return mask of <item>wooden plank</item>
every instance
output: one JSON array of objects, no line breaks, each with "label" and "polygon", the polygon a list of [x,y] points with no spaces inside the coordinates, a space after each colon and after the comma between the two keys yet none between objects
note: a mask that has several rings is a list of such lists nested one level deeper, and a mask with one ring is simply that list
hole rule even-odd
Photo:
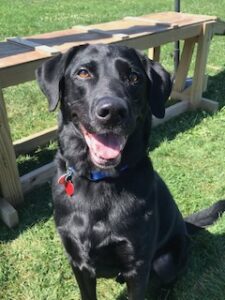
[{"label": "wooden plank", "polygon": [[145,22],[146,24],[146,22],[155,26],[158,25],[162,25],[162,23],[165,27],[166,26],[174,28],[174,27],[178,27],[178,25],[173,23],[172,21],[173,21],[172,19],[169,21],[165,23],[166,22],[164,22],[160,19],[155,19],[154,17],[154,19],[150,17],[136,17],[128,16],[123,18],[125,19],[123,20],[133,21],[137,23],[137,24],[141,22]]},{"label": "wooden plank", "polygon": [[17,167],[15,153],[13,148],[12,143],[7,117],[5,105],[3,97],[2,91],[0,88],[0,183],[2,195],[5,200],[9,202],[14,206],[22,202],[23,200],[23,195],[19,178],[19,175]]},{"label": "wooden plank", "polygon": [[[24,64],[29,63],[31,63],[36,60],[42,60],[40,59],[50,58],[48,57],[50,56],[45,53],[41,53],[23,46],[23,48],[21,44],[21,52],[16,53],[0,58],[0,70],[3,70],[8,68],[12,68],[15,66]],[[14,46],[13,43],[12,46]]]},{"label": "wooden plank", "polygon": [[[219,110],[218,109],[219,105],[218,102],[210,100],[211,99],[201,98],[201,100],[199,103],[198,107],[206,111],[212,113],[214,113]],[[190,91],[188,87],[187,91],[188,90],[187,92],[181,92],[181,93],[174,91],[171,94],[171,98],[174,99],[185,101],[189,103],[190,103],[190,93],[187,93]],[[190,105],[190,109],[195,109],[195,107],[193,108],[194,107]]]},{"label": "wooden plank", "polygon": [[96,29],[104,31],[110,33],[111,35],[116,34],[125,34],[130,36],[133,35],[133,36],[138,35],[145,35],[145,32],[148,32],[148,34],[152,32],[153,32],[153,26],[151,29],[150,26],[149,26],[147,21],[146,24],[142,24],[141,28],[137,26],[134,25],[138,25],[129,21],[123,20],[115,20],[117,21],[113,21],[104,23],[100,23],[92,25],[87,26],[88,30],[88,31],[92,29]]},{"label": "wooden plank", "polygon": [[28,40],[24,38],[16,37],[14,38],[8,38],[7,40],[8,42],[22,45],[35,50],[36,51],[46,53],[46,54],[52,56],[50,55],[55,55],[60,53],[56,48],[52,47],[51,47],[44,45],[31,41]]},{"label": "wooden plank", "polygon": [[168,24],[166,24],[162,23],[153,25],[147,21],[142,23],[143,24],[138,24],[134,22],[128,21],[123,20],[123,21],[118,22],[114,22],[96,25],[96,28],[109,32],[111,35],[116,37],[117,34],[123,34],[128,35],[133,38],[138,37],[145,36],[159,33],[160,32],[164,32],[175,29]]},{"label": "wooden plank", "polygon": [[[212,20],[212,17],[202,18],[199,19],[198,16],[192,17],[189,15],[177,13],[178,14],[168,15],[166,12],[161,14],[156,14],[148,15],[141,17],[128,17],[121,20],[87,26],[89,28],[96,28],[105,31],[109,32],[112,34],[116,32],[119,33],[124,33],[128,35],[133,38],[138,36],[145,35],[157,34],[162,31],[166,32],[175,29],[185,29],[190,27],[194,25],[200,25],[207,20]],[[155,17],[159,16],[159,18]]]},{"label": "wooden plank", "polygon": [[138,21],[135,23],[145,22],[149,21],[149,23],[156,24],[165,24],[169,25],[170,24],[175,27],[177,26],[181,27],[190,26],[194,24],[202,24],[206,22],[214,21],[216,23],[218,20],[218,18],[214,16],[198,15],[188,14],[184,13],[170,12],[164,12],[160,13],[156,13],[148,15],[144,15],[140,17],[127,17],[124,19],[129,20],[134,20]]},{"label": "wooden plank", "polygon": [[49,181],[50,181],[54,174],[56,169],[54,161],[50,163],[45,165],[39,168],[20,177],[20,180],[22,187],[23,192],[26,193],[33,189],[34,188],[43,184]]},{"label": "wooden plank", "polygon": [[187,26],[195,24],[203,23],[213,21],[217,22],[218,18],[216,16],[212,16],[196,14],[180,13],[172,11],[167,11],[169,12],[162,12],[145,15],[141,16],[141,18],[148,18],[148,19],[160,21],[162,23],[172,23],[184,27],[182,26]]},{"label": "wooden plank", "polygon": [[165,117],[162,119],[158,119],[154,117],[153,118],[153,127],[155,127],[162,124],[175,117],[189,110],[189,103],[186,101],[181,101],[183,102],[179,102],[171,106],[166,109]]},{"label": "wooden plank", "polygon": [[57,126],[55,126],[53,127],[31,135],[25,138],[18,140],[13,143],[16,155],[28,153],[34,150],[40,146],[46,145],[49,141],[54,140],[56,139],[57,133]]},{"label": "wooden plank", "polygon": [[112,37],[117,37],[123,40],[128,39],[129,37],[129,35],[128,34],[118,33],[111,33],[107,31],[105,31],[101,29],[93,28],[94,29],[89,29],[88,32],[93,32],[101,34]]},{"label": "wooden plank", "polygon": [[156,61],[158,61],[159,63],[160,59],[160,51],[161,47],[159,46],[160,47],[149,48],[148,51],[148,57],[153,60]]},{"label": "wooden plank", "polygon": [[188,39],[186,39],[184,43],[183,49],[181,57],[177,71],[175,75],[175,81],[173,89],[178,92],[180,92],[184,89],[186,80],[190,66],[191,61],[193,53],[196,40],[196,37]]},{"label": "wooden plank", "polygon": [[22,64],[15,65],[11,67],[7,68],[0,68],[0,80],[2,88],[10,87],[11,86],[26,82],[33,80],[35,80],[35,71],[38,66],[48,59],[50,58],[48,57],[43,58],[45,59],[37,60],[33,61]]},{"label": "wooden plank", "polygon": [[207,99],[206,98],[202,98],[200,104],[200,106],[199,107],[204,110],[209,112],[214,113],[217,111],[218,111],[219,104],[218,103],[218,102]]},{"label": "wooden plank", "polygon": [[9,204],[5,199],[1,198],[0,199],[0,219],[10,228],[12,228],[18,225],[19,219],[18,214],[14,207]]},{"label": "wooden plank", "polygon": [[148,49],[149,48],[161,46],[165,44],[170,42],[174,42],[178,40],[184,40],[193,37],[197,36],[201,33],[202,29],[202,25],[201,24],[197,24],[195,25],[190,26],[183,28],[172,28],[171,30],[158,32],[157,34],[153,34],[145,36],[134,37],[134,39],[131,35],[129,39],[123,41],[119,40],[121,41],[112,42],[120,45],[124,45],[142,50]]},{"label": "wooden plank", "polygon": [[71,27],[74,29],[78,29],[84,31],[82,32],[93,33],[97,33],[104,36],[104,35],[108,37],[117,37],[123,39],[128,39],[129,37],[129,35],[120,33],[112,33],[106,30],[101,29],[97,28],[94,27],[96,26],[82,26],[79,25]]},{"label": "wooden plank", "polygon": [[16,44],[9,43],[5,41],[1,41],[0,44],[0,67],[2,67],[4,66],[3,62],[8,62],[10,57],[14,56],[18,54],[22,54],[26,53],[26,54],[30,52],[30,49],[24,46]]}]

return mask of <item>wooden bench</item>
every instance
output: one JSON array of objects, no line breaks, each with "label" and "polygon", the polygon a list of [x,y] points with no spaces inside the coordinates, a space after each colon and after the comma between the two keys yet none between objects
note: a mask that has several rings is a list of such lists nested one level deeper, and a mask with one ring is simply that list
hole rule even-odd
[{"label": "wooden bench", "polygon": [[[9,38],[5,41],[0,43],[0,197],[0,216],[10,228],[18,223],[18,217],[15,207],[23,201],[23,195],[32,188],[47,181],[54,171],[54,163],[50,164],[23,176],[19,177],[16,161],[15,152],[29,151],[55,137],[56,128],[42,132],[13,143],[12,142],[2,90],[4,88],[35,79],[34,71],[40,64],[53,55],[66,51],[73,46],[86,43],[111,43],[133,47],[141,50],[148,49],[150,58],[160,61],[160,47],[167,43],[183,40],[184,44],[179,66],[176,73],[172,94],[172,98],[182,100],[167,109],[164,121],[189,109],[201,108],[212,111],[217,111],[217,102],[202,98],[202,94],[207,85],[207,79],[205,71],[211,38],[216,33],[225,33],[225,23],[212,16],[195,15],[171,12],[165,12],[136,17],[127,17],[122,20],[88,26],[76,26],[70,29],[21,38]],[[185,89],[186,80],[195,46],[198,49],[195,61],[195,68],[191,86]],[[161,120],[154,119],[154,125],[160,124]]]}]

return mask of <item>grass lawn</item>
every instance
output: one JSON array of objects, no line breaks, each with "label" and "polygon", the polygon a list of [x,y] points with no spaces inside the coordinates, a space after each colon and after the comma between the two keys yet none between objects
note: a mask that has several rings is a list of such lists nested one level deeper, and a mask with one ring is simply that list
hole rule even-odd
[{"label": "grass lawn", "polygon": [[[225,198],[225,135],[225,37],[216,36],[213,40],[208,62],[209,83],[205,97],[219,101],[219,110],[214,116],[201,111],[187,113],[153,130],[151,141],[151,157],[155,167],[167,183],[183,214],[187,215],[211,204],[220,199]],[[20,226],[13,230],[9,230],[0,222],[0,300],[79,300],[79,292],[53,224],[50,187],[46,185],[26,195],[25,204],[19,209]],[[54,0],[0,0],[0,41],[9,36],[23,36],[67,28],[77,24],[89,24],[118,19],[128,15],[140,15],[158,11],[173,10],[173,0],[152,1],[148,0],[112,1],[92,0],[88,1]],[[213,226],[193,239],[191,255],[187,272],[177,283],[174,289],[168,292],[162,291],[160,296],[153,282],[147,299],[193,300],[225,300],[225,215]],[[31,82],[15,87],[9,88],[4,91],[13,139],[15,140],[51,126],[55,124],[55,114],[48,114],[46,101],[39,91],[35,83]],[[181,2],[182,11],[186,12],[215,15],[225,19],[225,0],[218,2],[204,0],[198,1],[190,0]],[[34,167],[52,159],[56,147],[54,143],[49,146],[38,150],[31,154],[18,157],[19,170],[21,174]],[[125,300],[124,286],[117,284],[112,280],[99,280],[98,293],[100,300]],[[164,46],[163,51],[163,63],[172,71],[171,46]]]}]

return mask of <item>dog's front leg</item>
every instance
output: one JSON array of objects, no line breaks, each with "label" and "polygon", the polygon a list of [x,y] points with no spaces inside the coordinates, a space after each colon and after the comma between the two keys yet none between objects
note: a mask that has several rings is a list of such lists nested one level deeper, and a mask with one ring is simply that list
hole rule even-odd
[{"label": "dog's front leg", "polygon": [[126,280],[127,287],[128,293],[128,299],[131,300],[144,300],[149,278],[149,270],[146,268],[144,268],[138,272],[137,275],[129,277]]},{"label": "dog's front leg", "polygon": [[81,297],[82,300],[97,300],[96,291],[96,278],[91,276],[87,271],[81,271],[77,268],[72,265],[72,268],[76,278],[77,282],[79,286]]}]

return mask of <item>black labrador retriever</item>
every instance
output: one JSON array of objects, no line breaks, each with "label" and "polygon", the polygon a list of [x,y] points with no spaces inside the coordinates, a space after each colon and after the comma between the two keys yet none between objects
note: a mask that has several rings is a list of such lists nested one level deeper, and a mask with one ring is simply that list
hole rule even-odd
[{"label": "black labrador retriever", "polygon": [[213,223],[225,208],[225,201],[219,201],[215,205],[184,220],[164,182],[154,170],[149,155],[149,141],[152,115],[163,119],[165,112],[165,102],[170,95],[172,82],[169,75],[160,64],[149,60],[146,56],[131,48],[113,45],[81,45],[55,57],[44,63],[37,71],[37,78],[43,92],[48,98],[50,111],[55,110],[60,100],[59,125],[58,133],[59,139],[59,150],[56,156],[57,171],[53,183],[54,215],[56,224],[80,289],[82,300],[96,300],[96,277],[116,277],[119,282],[126,282],[129,300],[144,300],[145,293],[150,271],[157,274],[163,284],[171,284],[183,270],[186,264],[189,240],[188,235],[196,229]]}]

